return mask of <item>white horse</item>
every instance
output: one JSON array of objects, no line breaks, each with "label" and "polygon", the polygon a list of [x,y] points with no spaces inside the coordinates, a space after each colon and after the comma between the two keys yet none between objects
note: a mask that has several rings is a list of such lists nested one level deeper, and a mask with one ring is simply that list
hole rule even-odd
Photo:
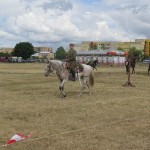
[{"label": "white horse", "polygon": [[[46,65],[45,72],[45,76],[47,76],[51,73],[52,73],[53,68],[56,72],[56,74],[60,81],[60,85],[59,88],[61,92],[62,97],[66,97],[66,95],[64,91],[64,87],[65,83],[69,81],[70,79],[69,80],[70,73],[68,69],[66,67],[66,62],[64,62],[56,60],[48,60],[47,64]],[[80,72],[76,73],[76,78],[77,80],[77,77],[80,82],[81,87],[82,85],[81,91],[79,95],[80,96],[82,95],[83,91],[85,88],[87,86],[89,90],[89,94],[91,94],[91,86],[92,88],[94,84],[94,80],[93,71],[92,67],[88,65],[82,64],[84,69],[83,72]]]}]

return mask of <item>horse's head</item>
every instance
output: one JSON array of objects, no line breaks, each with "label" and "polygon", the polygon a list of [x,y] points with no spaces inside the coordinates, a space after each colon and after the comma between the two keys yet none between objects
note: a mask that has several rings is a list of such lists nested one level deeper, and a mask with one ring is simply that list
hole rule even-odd
[{"label": "horse's head", "polygon": [[46,65],[44,75],[47,76],[52,72],[52,66],[49,60]]}]

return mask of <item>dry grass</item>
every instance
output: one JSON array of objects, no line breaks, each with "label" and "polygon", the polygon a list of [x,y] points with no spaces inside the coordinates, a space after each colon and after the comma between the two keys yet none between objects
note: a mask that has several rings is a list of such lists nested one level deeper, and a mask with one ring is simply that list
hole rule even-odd
[{"label": "dry grass", "polygon": [[100,67],[96,73],[95,71],[95,85],[93,89],[93,95],[89,96],[86,90],[81,98],[77,96],[79,89],[79,82],[70,82],[66,85],[65,90],[68,98],[62,99],[60,98],[60,94],[58,90],[58,80],[54,77],[45,78],[43,74],[44,64],[5,64],[1,63],[0,66],[0,145],[2,145],[16,133],[24,134],[24,135],[32,133],[32,138],[24,142],[19,142],[4,148],[0,148],[0,149],[11,150],[92,150],[150,150],[150,76],[147,75],[147,66],[143,65],[138,65],[136,68],[137,74],[131,76],[131,81],[136,87],[134,88],[121,86],[127,81],[127,76],[123,73],[125,72],[124,67]]}]

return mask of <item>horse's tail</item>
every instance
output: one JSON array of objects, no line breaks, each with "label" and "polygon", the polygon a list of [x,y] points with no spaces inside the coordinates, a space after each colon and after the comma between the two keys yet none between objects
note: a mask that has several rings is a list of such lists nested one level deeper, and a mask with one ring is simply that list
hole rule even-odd
[{"label": "horse's tail", "polygon": [[93,88],[94,84],[94,79],[93,70],[90,74],[89,81],[90,86],[92,86]]}]

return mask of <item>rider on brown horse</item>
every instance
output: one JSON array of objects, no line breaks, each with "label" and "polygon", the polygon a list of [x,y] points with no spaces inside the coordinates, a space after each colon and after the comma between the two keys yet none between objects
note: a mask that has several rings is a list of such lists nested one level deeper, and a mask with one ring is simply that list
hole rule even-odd
[{"label": "rider on brown horse", "polygon": [[[135,65],[136,65],[136,61],[137,61],[138,57],[133,55],[130,59],[127,57],[125,61],[125,66],[126,66],[126,74],[128,74],[129,73],[129,63],[130,63],[130,67],[132,68],[132,74],[134,74],[135,73]],[[130,61],[130,62],[129,62]]]},{"label": "rider on brown horse", "polygon": [[75,81],[75,74],[77,69],[81,70],[82,72],[83,70],[83,66],[79,63],[76,62],[76,57],[77,53],[75,49],[74,51],[74,44],[71,43],[69,46],[70,48],[68,52],[66,62],[68,62],[69,65],[68,68],[70,71],[72,78],[71,80]]}]

